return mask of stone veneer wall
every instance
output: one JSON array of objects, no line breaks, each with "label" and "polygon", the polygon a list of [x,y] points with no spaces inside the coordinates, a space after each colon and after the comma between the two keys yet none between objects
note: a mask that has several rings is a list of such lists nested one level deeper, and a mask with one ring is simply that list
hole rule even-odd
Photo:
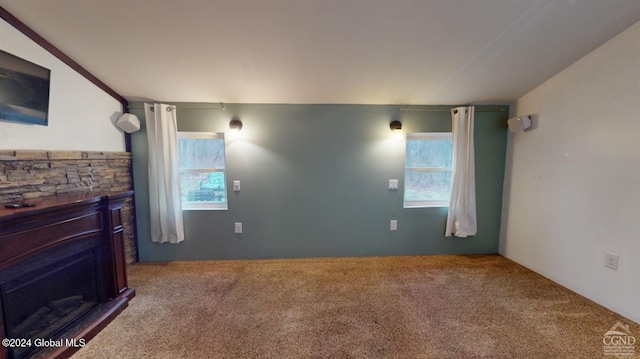
[{"label": "stone veneer wall", "polygon": [[[131,153],[125,152],[56,151],[18,150],[0,150],[0,204],[26,201],[42,197],[68,193],[93,191],[108,192],[118,192],[132,189],[131,164],[132,166]],[[137,257],[135,241],[133,199],[128,199],[125,203],[123,209],[123,223],[125,238],[125,247],[127,263],[134,263]]]}]

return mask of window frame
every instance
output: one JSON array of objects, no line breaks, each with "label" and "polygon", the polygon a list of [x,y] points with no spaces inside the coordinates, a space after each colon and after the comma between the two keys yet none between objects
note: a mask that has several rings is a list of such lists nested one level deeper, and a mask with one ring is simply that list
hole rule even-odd
[{"label": "window frame", "polygon": [[[406,167],[406,151],[405,154],[404,181],[403,208],[419,208],[442,207],[449,207],[450,201],[448,200],[406,200],[407,173],[410,171],[413,172],[452,172],[452,167]],[[419,140],[423,141],[430,140],[449,140],[453,142],[452,132],[418,132],[414,133],[406,133],[406,140]],[[449,189],[451,191],[451,184]]]},{"label": "window frame", "polygon": [[181,200],[182,210],[228,210],[227,176],[226,149],[226,143],[224,133],[189,131],[178,131],[177,135],[178,142],[182,139],[221,139],[223,142],[223,148],[224,168],[179,168],[180,175],[183,173],[201,173],[222,172],[224,180],[224,202],[207,202],[203,201],[195,202],[182,201],[182,195]]}]

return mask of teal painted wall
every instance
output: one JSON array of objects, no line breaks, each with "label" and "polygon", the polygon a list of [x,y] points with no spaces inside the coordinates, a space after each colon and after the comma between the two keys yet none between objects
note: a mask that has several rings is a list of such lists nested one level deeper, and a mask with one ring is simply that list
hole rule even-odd
[{"label": "teal painted wall", "polygon": [[[447,238],[443,235],[447,212],[447,208],[422,208],[402,209],[405,141],[393,136],[388,126],[392,118],[402,120],[404,132],[451,131],[450,112],[401,112],[398,105],[327,105],[225,104],[226,110],[178,110],[178,126],[181,131],[226,132],[227,189],[232,188],[232,180],[241,180],[242,192],[228,190],[228,211],[184,211],[185,241],[179,244],[155,244],[149,240],[147,173],[147,147],[145,127],[132,135],[132,143],[138,224],[139,255],[141,261],[309,257],[497,253],[499,234],[507,132],[508,106],[477,106],[476,110],[500,108],[504,111],[476,112],[475,126],[478,236],[466,238]],[[236,115],[245,125],[237,138],[229,137],[228,121]],[[401,189],[395,192],[387,189],[389,179],[399,179]],[[243,234],[234,234],[234,222],[243,222]],[[388,229],[390,219],[398,219],[398,230],[393,232]],[[422,106],[431,109],[448,109],[454,106]],[[180,106],[213,106],[209,104],[176,104]],[[134,110],[136,114],[143,120],[143,110]]]}]

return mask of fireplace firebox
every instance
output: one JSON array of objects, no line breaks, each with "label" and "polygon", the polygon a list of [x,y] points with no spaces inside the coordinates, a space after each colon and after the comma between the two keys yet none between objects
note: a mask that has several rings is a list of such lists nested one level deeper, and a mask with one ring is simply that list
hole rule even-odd
[{"label": "fireplace firebox", "polygon": [[120,209],[123,202],[132,192],[111,195],[88,194],[59,197],[41,201],[32,208],[20,210],[0,210],[0,326],[3,342],[0,359],[22,359],[35,355],[49,357],[67,357],[95,334],[126,307],[128,301],[136,293],[127,286],[122,244],[123,232]]}]

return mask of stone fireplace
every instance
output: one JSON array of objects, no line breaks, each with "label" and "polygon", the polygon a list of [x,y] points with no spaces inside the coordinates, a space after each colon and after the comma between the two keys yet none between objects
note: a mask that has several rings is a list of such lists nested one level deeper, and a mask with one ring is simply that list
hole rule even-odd
[{"label": "stone fireplace", "polygon": [[[47,197],[76,193],[97,192],[120,192],[132,189],[131,164],[131,153],[125,152],[67,151],[17,150],[0,150],[0,205],[18,202],[30,202]],[[123,222],[127,263],[134,263],[137,259],[137,251],[136,247],[133,200],[128,198],[123,205]]]}]

